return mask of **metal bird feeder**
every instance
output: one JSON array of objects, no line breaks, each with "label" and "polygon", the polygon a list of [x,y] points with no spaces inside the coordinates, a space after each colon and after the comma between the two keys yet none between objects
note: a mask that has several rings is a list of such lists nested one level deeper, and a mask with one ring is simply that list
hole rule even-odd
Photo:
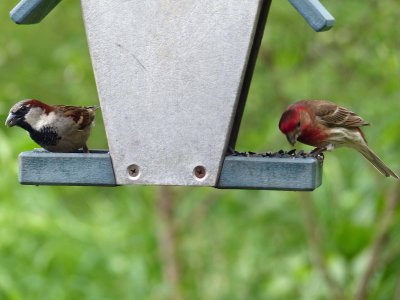
[{"label": "metal bird feeder", "polygon": [[[173,1],[145,0],[134,1],[96,0],[81,0],[82,9],[110,152],[74,153],[52,153],[41,151],[24,152],[20,156],[20,180],[21,184],[76,185],[123,185],[128,184],[206,186],[225,188],[275,189],[284,190],[313,190],[321,184],[322,163],[315,158],[294,158],[226,156],[228,147],[234,148],[257,56],[270,6],[272,0],[195,0]],[[58,4],[61,0],[23,0],[13,10],[10,17],[18,24],[30,24],[40,22],[47,13]],[[333,25],[334,19],[317,0],[289,0],[317,32],[327,30]]]}]

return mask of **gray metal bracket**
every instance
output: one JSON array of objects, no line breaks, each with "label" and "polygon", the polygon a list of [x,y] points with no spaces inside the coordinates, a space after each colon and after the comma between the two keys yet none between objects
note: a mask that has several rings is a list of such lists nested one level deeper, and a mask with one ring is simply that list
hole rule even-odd
[{"label": "gray metal bracket", "polygon": [[317,0],[288,0],[304,18],[315,31],[319,32],[328,30],[333,27],[334,23],[335,23],[335,19],[323,5]]},{"label": "gray metal bracket", "polygon": [[[314,158],[288,158],[266,157],[245,157],[227,156],[224,160],[219,180],[216,187],[223,189],[256,189],[311,191],[321,185],[322,177],[322,162]],[[116,184],[110,156],[108,151],[93,151],[89,154],[83,153],[51,153],[40,149],[24,152],[19,155],[19,180],[21,184],[31,185],[110,186],[115,186]]]},{"label": "gray metal bracket", "polygon": [[13,21],[18,24],[35,24],[40,22],[61,0],[22,0],[10,11],[10,16]]},{"label": "gray metal bracket", "polygon": [[97,150],[93,151],[89,154],[83,153],[53,153],[40,149],[36,149],[33,151],[24,152],[19,155],[19,180],[21,184],[32,185],[54,185],[99,186],[115,186],[116,183],[110,155],[107,151]]},{"label": "gray metal bracket", "polygon": [[217,187],[223,189],[253,189],[307,191],[313,190],[320,186],[322,182],[322,162],[314,158],[289,158],[267,157],[249,157],[227,156],[224,161],[221,173]]}]

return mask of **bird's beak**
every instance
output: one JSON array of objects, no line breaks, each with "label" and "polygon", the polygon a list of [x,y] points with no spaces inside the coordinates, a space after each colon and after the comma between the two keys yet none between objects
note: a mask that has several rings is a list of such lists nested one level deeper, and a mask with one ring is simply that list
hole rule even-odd
[{"label": "bird's beak", "polygon": [[289,143],[290,143],[293,147],[296,142],[298,137],[298,134],[295,133],[297,132],[292,131],[294,132],[290,132],[286,134],[287,139]]},{"label": "bird's beak", "polygon": [[18,116],[12,113],[10,113],[7,118],[5,124],[7,127],[11,127],[16,125],[20,119]]}]

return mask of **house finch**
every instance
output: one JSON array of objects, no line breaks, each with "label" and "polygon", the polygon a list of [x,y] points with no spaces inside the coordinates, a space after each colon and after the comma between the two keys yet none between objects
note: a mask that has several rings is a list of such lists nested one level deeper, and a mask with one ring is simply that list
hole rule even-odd
[{"label": "house finch", "polygon": [[345,108],[328,101],[320,100],[301,100],[289,106],[286,111],[282,114],[279,124],[280,131],[285,134],[290,144],[294,145],[297,140],[303,143],[316,147],[315,152],[320,153],[327,150],[330,151],[336,147],[343,146],[353,148],[359,152],[374,165],[376,169],[385,176],[399,178],[368,146],[368,144],[360,127],[370,124],[353,112]]},{"label": "house finch", "polygon": [[72,152],[82,148],[85,153],[89,152],[86,142],[89,136],[95,115],[95,112],[98,106],[86,107],[55,105],[48,105],[38,100],[32,99],[28,99],[19,102],[11,108],[6,121],[6,126],[11,127],[15,125],[27,130],[31,138],[43,148],[51,152]]}]

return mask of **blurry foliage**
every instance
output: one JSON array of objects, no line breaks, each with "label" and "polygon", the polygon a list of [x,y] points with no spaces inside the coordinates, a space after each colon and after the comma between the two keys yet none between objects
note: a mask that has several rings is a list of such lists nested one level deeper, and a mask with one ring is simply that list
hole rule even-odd
[{"label": "blurry foliage", "polygon": [[[0,135],[0,299],[169,299],[172,294],[168,279],[164,277],[158,236],[162,225],[156,211],[157,187],[39,187],[18,185],[17,153],[37,147],[21,129],[1,127]],[[330,99],[354,110],[374,125],[365,130],[372,147],[392,167],[399,172],[400,126],[400,29],[398,22],[400,4],[398,0],[376,1],[351,0],[325,3],[338,21],[330,32],[314,33],[287,1],[273,1],[244,117],[237,148],[241,150],[266,151],[289,147],[277,128],[280,115],[287,105],[296,99],[309,98]],[[330,291],[311,257],[301,203],[305,193],[264,191],[222,191],[205,188],[173,188],[176,205],[173,218],[177,228],[177,255],[181,269],[179,287],[182,299],[331,299]],[[40,25],[16,26],[7,17],[13,3],[3,3],[0,12],[0,118],[4,121],[10,106],[20,99],[34,97],[48,102],[79,105],[95,104],[98,100],[86,42],[79,4],[75,1],[63,1]],[[318,228],[321,233],[323,258],[329,271],[342,287],[345,299],[352,299],[360,276],[364,271],[370,247],[389,189],[398,182],[384,178],[359,155],[353,151],[344,149],[326,154],[323,185],[307,197],[314,203]],[[370,283],[370,299],[395,299],[400,296],[400,244],[400,212],[396,212],[395,223],[388,236],[388,244],[382,255],[383,264],[379,266]],[[90,148],[107,148],[101,115],[97,115],[97,125],[89,142]]]}]

